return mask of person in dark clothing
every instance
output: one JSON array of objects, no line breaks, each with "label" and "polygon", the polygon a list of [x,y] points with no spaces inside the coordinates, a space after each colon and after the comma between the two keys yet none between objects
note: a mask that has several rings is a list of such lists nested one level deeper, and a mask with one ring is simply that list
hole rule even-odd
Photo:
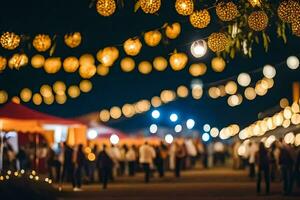
[{"label": "person in dark clothing", "polygon": [[53,169],[55,166],[55,153],[51,147],[48,147],[47,152],[46,162],[47,164],[47,168],[50,179],[53,179],[54,177],[53,173]]},{"label": "person in dark clothing", "polygon": [[97,160],[97,166],[99,170],[100,172],[101,170],[101,176],[103,187],[103,189],[105,189],[107,188],[108,180],[111,170],[113,167],[113,161],[107,153],[106,150],[106,145],[103,145],[103,148],[101,152],[100,150]]},{"label": "person in dark clothing", "polygon": [[20,169],[28,170],[29,168],[29,159],[24,148],[22,146],[21,148],[20,146],[19,151],[16,156],[16,157],[18,160],[20,165]]},{"label": "person in dark clothing", "polygon": [[83,146],[81,143],[78,147],[77,152],[75,157],[74,166],[74,179],[75,185],[73,187],[75,191],[77,191],[81,190],[82,180],[82,171],[85,164],[85,155],[83,151]]},{"label": "person in dark clothing", "polygon": [[184,157],[186,156],[186,151],[184,145],[181,145],[177,143],[176,144],[175,161],[175,175],[178,179],[180,176],[180,174],[183,164]]},{"label": "person in dark clothing", "polygon": [[281,171],[283,184],[283,193],[284,195],[288,195],[292,193],[293,185],[293,169],[294,161],[290,152],[290,147],[286,144],[283,142],[282,141],[282,146],[280,150],[279,163],[281,167]]},{"label": "person in dark clothing", "polygon": [[156,146],[158,147],[155,147],[156,156],[154,160],[154,162],[155,164],[160,177],[163,177],[164,175],[164,162],[161,154],[161,150],[160,147]]},{"label": "person in dark clothing", "polygon": [[64,151],[64,157],[63,170],[61,178],[61,182],[64,182],[65,180],[69,182],[70,180],[72,183],[73,187],[75,187],[74,176],[73,177],[74,171],[74,167],[72,157],[73,159],[73,150],[65,141],[63,145]]},{"label": "person in dark clothing", "polygon": [[256,155],[256,163],[258,167],[257,178],[257,192],[259,195],[261,191],[261,187],[262,173],[264,174],[265,184],[265,190],[266,194],[269,194],[270,188],[270,178],[269,165],[269,161],[268,152],[264,145],[264,143],[260,142],[259,147],[258,153]]},{"label": "person in dark clothing", "polygon": [[270,167],[271,171],[270,173],[271,177],[271,181],[274,182],[276,177],[277,165],[275,153],[276,147],[276,142],[273,142],[271,146],[270,159]]}]

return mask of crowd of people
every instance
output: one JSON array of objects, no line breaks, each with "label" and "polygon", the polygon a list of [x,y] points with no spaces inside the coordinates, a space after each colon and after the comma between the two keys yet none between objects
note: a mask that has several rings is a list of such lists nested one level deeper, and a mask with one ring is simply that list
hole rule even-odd
[{"label": "crowd of people", "polygon": [[270,148],[266,148],[265,144],[262,142],[257,143],[253,141],[248,142],[244,153],[241,157],[242,160],[247,162],[249,171],[249,178],[256,178],[257,187],[256,188],[257,193],[260,194],[261,192],[261,183],[264,178],[265,185],[265,194],[269,194],[271,182],[281,181],[283,186],[283,195],[291,195],[296,184],[300,187],[300,150],[294,146],[290,144],[285,143],[283,139],[280,139],[275,141],[271,144]]}]

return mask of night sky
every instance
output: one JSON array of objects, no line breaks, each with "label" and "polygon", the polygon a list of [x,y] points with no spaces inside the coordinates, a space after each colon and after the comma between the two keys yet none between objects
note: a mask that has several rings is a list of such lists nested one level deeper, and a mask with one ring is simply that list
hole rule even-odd
[{"label": "night sky", "polygon": [[[276,64],[286,60],[289,55],[299,55],[300,39],[288,33],[288,44],[286,46],[281,39],[278,39],[273,28],[267,29],[271,36],[271,43],[269,52],[265,53],[261,44],[253,49],[253,59],[238,55],[234,60],[228,60],[227,67],[223,73],[214,73],[210,67],[210,59],[216,55],[209,51],[205,57],[200,59],[193,59],[189,52],[189,44],[196,39],[205,38],[211,33],[220,29],[222,25],[218,21],[215,15],[215,10],[210,10],[213,17],[208,28],[197,30],[190,25],[187,17],[179,16],[174,9],[174,1],[164,0],[158,15],[146,15],[140,9],[137,13],[133,13],[134,0],[125,0],[125,7],[117,9],[116,13],[110,18],[101,17],[96,11],[95,6],[89,8],[90,0],[41,0],[13,1],[1,0],[0,25],[1,32],[10,31],[31,36],[41,33],[46,33],[52,36],[57,35],[57,46],[54,55],[64,58],[73,55],[78,57],[84,53],[91,53],[95,55],[98,50],[107,46],[118,46],[122,57],[126,56],[120,45],[129,37],[140,36],[142,32],[160,27],[166,22],[180,21],[182,25],[182,33],[179,38],[166,45],[161,44],[157,47],[151,48],[144,44],[141,52],[135,59],[137,63],[143,60],[152,61],[155,56],[167,57],[175,48],[179,51],[183,51],[189,54],[190,64],[196,62],[205,62],[209,68],[207,73],[199,78],[206,84],[262,67],[266,64]],[[82,94],[76,99],[68,99],[65,105],[54,104],[50,106],[43,104],[37,107],[31,103],[26,104],[31,108],[54,115],[71,118],[114,106],[121,106],[126,103],[133,103],[141,99],[149,99],[153,96],[158,95],[162,89],[176,89],[180,84],[189,85],[194,78],[188,73],[188,67],[179,72],[174,72],[169,68],[163,72],[152,71],[149,75],[142,75],[135,68],[135,72],[125,73],[120,70],[118,59],[107,77],[96,75],[91,79],[93,83],[93,90],[86,94]],[[191,97],[173,102],[159,108],[162,113],[161,124],[170,125],[167,117],[172,112],[178,113],[181,121],[191,117],[196,119],[197,128],[201,128],[204,123],[208,123],[214,126],[221,127],[234,123],[239,123],[242,127],[256,120],[259,112],[278,105],[279,101],[283,96],[292,99],[292,82],[300,79],[300,70],[291,71],[286,65],[282,65],[277,71],[277,75],[275,79],[275,86],[264,96],[251,101],[245,99],[241,105],[233,108],[227,105],[227,98],[211,99],[206,94],[199,100],[195,100]],[[0,75],[0,89],[8,90],[10,97],[20,94],[20,90],[25,87],[30,88],[37,93],[42,84],[52,84],[58,80],[63,80],[67,85],[78,84],[81,79],[78,73],[67,74],[62,68],[57,74],[51,75],[45,73],[43,69],[35,69],[28,65],[18,71],[7,69]],[[108,125],[127,131],[135,130],[149,126],[152,122],[151,113],[147,112],[129,119],[124,119],[109,122]],[[63,34],[78,31],[83,35],[82,43],[78,48],[72,49],[63,44]],[[17,50],[9,51],[0,48],[0,55],[7,56],[17,52],[24,51],[27,55],[31,56],[37,53],[34,49],[29,49],[26,41]],[[263,77],[261,72],[252,77],[254,81]],[[198,7],[207,7],[205,3]],[[49,51],[42,55],[49,56]]]}]

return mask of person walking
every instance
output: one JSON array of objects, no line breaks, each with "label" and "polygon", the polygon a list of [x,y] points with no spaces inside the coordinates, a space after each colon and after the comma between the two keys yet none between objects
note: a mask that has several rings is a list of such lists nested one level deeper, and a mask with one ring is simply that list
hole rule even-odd
[{"label": "person walking", "polygon": [[107,152],[106,147],[106,145],[103,145],[103,147],[101,151],[100,151],[98,155],[97,162],[98,171],[102,172],[101,173],[101,180],[103,189],[106,189],[107,187],[108,181],[111,171],[111,170],[113,167],[113,163],[114,163],[112,159]]},{"label": "person walking", "polygon": [[120,157],[119,164],[120,166],[119,171],[119,175],[122,176],[125,174],[126,164],[126,154],[128,150],[128,148],[126,144],[124,144],[120,149]]},{"label": "person walking", "polygon": [[65,180],[69,182],[70,181],[72,182],[73,188],[75,187],[74,176],[73,177],[74,172],[73,159],[72,161],[73,155],[73,150],[65,141],[63,144],[63,170],[61,178],[61,183],[65,181]]},{"label": "person walking", "polygon": [[249,142],[249,176],[250,178],[254,178],[255,176],[255,156],[258,150],[257,147],[256,143],[252,142]]},{"label": "person walking", "polygon": [[125,158],[126,156],[126,160],[128,163],[128,170],[129,176],[134,176],[135,174],[135,169],[136,165],[135,167],[137,157],[136,154],[134,145],[133,147],[132,145],[126,153]]},{"label": "person walking", "polygon": [[74,183],[73,190],[76,191],[81,191],[82,179],[82,171],[85,164],[85,155],[83,151],[83,146],[81,143],[78,147],[77,151],[74,158],[74,179],[75,185]]},{"label": "person walking", "polygon": [[283,194],[285,195],[289,195],[292,193],[293,185],[293,169],[294,161],[292,155],[292,150],[281,138],[281,146],[279,159],[279,163],[281,168],[281,172],[283,184]]},{"label": "person walking", "polygon": [[186,151],[183,143],[181,146],[178,142],[176,142],[175,157],[175,175],[178,179],[180,177],[180,173],[182,168],[183,160],[186,155]]},{"label": "person walking", "polygon": [[159,177],[163,177],[164,175],[164,162],[161,154],[161,150],[159,146],[156,146],[155,149],[156,156],[154,162],[157,170],[159,174]]},{"label": "person walking", "polygon": [[140,155],[139,161],[140,163],[143,167],[145,175],[145,183],[149,183],[150,179],[150,165],[154,164],[153,163],[153,159],[157,156],[156,155],[154,148],[147,143],[149,142],[145,142],[139,149],[139,157]]},{"label": "person walking", "polygon": [[262,173],[263,175],[264,173],[265,187],[265,191],[266,195],[268,195],[270,190],[270,178],[269,161],[268,152],[264,145],[264,143],[260,142],[259,145],[259,149],[256,155],[256,163],[258,168],[257,177],[257,189],[256,187],[257,194],[260,194],[261,190]]}]

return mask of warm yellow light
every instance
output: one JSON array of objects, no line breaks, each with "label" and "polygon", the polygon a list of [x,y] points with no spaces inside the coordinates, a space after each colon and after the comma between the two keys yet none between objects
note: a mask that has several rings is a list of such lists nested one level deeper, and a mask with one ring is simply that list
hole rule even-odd
[{"label": "warm yellow light", "polygon": [[151,101],[151,105],[156,108],[157,107],[161,106],[162,102],[160,98],[161,97],[155,96],[153,97],[152,97]]},{"label": "warm yellow light", "polygon": [[121,66],[122,71],[126,72],[130,72],[134,70],[135,66],[135,62],[132,58],[128,57],[126,57],[122,59],[120,63],[120,68]]},{"label": "warm yellow light", "polygon": [[251,87],[247,87],[244,92],[244,96],[245,94],[246,99],[250,100],[254,100],[256,98],[256,94],[255,89]]},{"label": "warm yellow light", "polygon": [[207,66],[203,63],[194,63],[196,64],[192,64],[189,69],[189,73],[193,76],[196,77],[201,76],[205,74],[207,70]]},{"label": "warm yellow light", "polygon": [[192,90],[192,97],[195,99],[200,99],[202,97],[203,93],[203,88],[201,87],[193,87]]},{"label": "warm yellow light", "polygon": [[150,62],[146,61],[143,61],[139,63],[138,68],[139,72],[143,74],[149,74],[152,70],[152,66]]},{"label": "warm yellow light", "polygon": [[94,153],[89,153],[88,156],[88,160],[91,161],[95,161],[96,157]]},{"label": "warm yellow light", "polygon": [[49,97],[53,95],[52,92],[52,87],[49,85],[44,84],[44,85],[41,86],[40,91],[41,95],[44,97]]},{"label": "warm yellow light", "polygon": [[225,90],[227,94],[231,94],[232,95],[236,93],[237,91],[237,84],[233,81],[229,81],[225,86]]},{"label": "warm yellow light", "polygon": [[292,124],[296,125],[300,124],[300,114],[296,113],[298,114],[293,114],[291,120]]},{"label": "warm yellow light", "polygon": [[214,127],[210,130],[210,135],[215,138],[216,137],[219,135],[219,131],[218,128]]},{"label": "warm yellow light", "polygon": [[58,104],[64,104],[66,101],[67,100],[67,96],[63,93],[64,94],[57,94],[55,95],[55,99]]},{"label": "warm yellow light", "polygon": [[280,107],[284,109],[285,107],[289,106],[289,102],[287,98],[282,98],[280,101]]},{"label": "warm yellow light", "polygon": [[92,54],[84,54],[80,56],[79,61],[80,66],[84,66],[85,65],[89,66],[90,65],[94,65],[95,63],[95,59]]},{"label": "warm yellow light", "polygon": [[287,144],[293,144],[295,140],[295,136],[293,132],[290,132],[286,134],[284,138],[284,142]]},{"label": "warm yellow light", "polygon": [[53,85],[53,91],[57,94],[61,95],[65,94],[66,88],[66,86],[64,82],[60,81],[56,81]]},{"label": "warm yellow light", "polygon": [[287,119],[291,119],[292,115],[292,111],[291,107],[288,106],[287,108],[286,106],[283,112],[284,118]]},{"label": "warm yellow light", "polygon": [[294,102],[291,107],[293,113],[299,113],[300,111],[300,110],[298,102]]},{"label": "warm yellow light", "polygon": [[32,96],[32,92],[29,88],[26,88],[22,89],[20,93],[20,98],[21,96],[22,101],[27,102],[29,102],[31,100]]},{"label": "warm yellow light", "polygon": [[53,104],[54,100],[54,98],[53,93],[52,95],[48,97],[44,97],[43,99],[45,104],[48,105],[49,105]]},{"label": "warm yellow light", "polygon": [[163,92],[162,90],[160,97],[161,95],[161,98],[162,102],[167,103],[173,101],[176,97],[176,95],[174,91],[168,90],[164,90]]},{"label": "warm yellow light", "polygon": [[40,94],[37,93],[33,95],[33,99],[32,99],[34,104],[36,105],[40,105],[42,102],[42,98]]},{"label": "warm yellow light", "polygon": [[289,119],[288,119],[284,120],[284,121],[282,125],[284,128],[288,128],[290,126],[291,122]]},{"label": "warm yellow light", "polygon": [[80,90],[78,86],[74,85],[73,85],[69,87],[68,90],[68,94],[71,98],[75,98],[79,97],[80,93]]},{"label": "warm yellow light", "polygon": [[97,74],[101,76],[106,76],[109,72],[109,67],[107,67],[101,64],[100,63],[97,67]]},{"label": "warm yellow light", "polygon": [[87,79],[88,79],[92,77],[96,74],[97,70],[96,66],[94,65],[81,65],[79,68],[79,73],[82,78]]},{"label": "warm yellow light", "polygon": [[226,63],[223,58],[219,57],[216,57],[211,60],[211,65],[212,69],[216,72],[220,72],[224,71],[225,67],[226,67]]},{"label": "warm yellow light", "polygon": [[183,86],[179,86],[177,89],[177,93],[178,97],[185,98],[188,96],[189,92],[188,88],[187,87],[182,85]]},{"label": "warm yellow light", "polygon": [[44,56],[40,55],[41,54],[38,54],[34,55],[31,59],[31,63],[32,67],[36,68],[40,68],[44,66],[45,60]]},{"label": "warm yellow light", "polygon": [[61,60],[60,58],[56,57],[51,57],[46,59],[44,65],[44,69],[47,73],[52,74],[57,73],[60,69],[62,65]]},{"label": "warm yellow light", "polygon": [[122,112],[124,116],[129,118],[130,117],[134,116],[135,114],[135,107],[133,105],[129,104],[125,104],[124,106],[123,104],[122,111]]},{"label": "warm yellow light", "polygon": [[79,65],[79,61],[76,57],[72,56],[69,57],[65,58],[67,59],[64,59],[63,63],[63,67],[66,72],[71,73],[75,72],[78,69]]},{"label": "warm yellow light", "polygon": [[109,121],[110,117],[110,112],[107,110],[105,109],[101,111],[99,115],[100,119],[102,122],[106,122]]},{"label": "warm yellow light", "polygon": [[294,142],[295,146],[298,146],[296,147],[300,146],[300,133],[298,133],[295,137],[295,141]]},{"label": "warm yellow light", "polygon": [[83,80],[81,81],[79,86],[81,91],[87,93],[91,91],[93,86],[91,81],[87,80]]},{"label": "warm yellow light", "polygon": [[211,87],[210,89],[209,87],[208,93],[211,98],[215,99],[219,97],[220,97],[221,93],[220,94],[220,89],[217,87]]},{"label": "warm yellow light", "polygon": [[168,64],[168,61],[163,57],[159,56],[159,57],[154,58],[153,63],[153,67],[158,71],[163,71],[167,68]]},{"label": "warm yellow light", "polygon": [[119,119],[121,117],[122,113],[120,108],[116,106],[112,107],[110,110],[110,114],[111,118],[115,119]]}]

